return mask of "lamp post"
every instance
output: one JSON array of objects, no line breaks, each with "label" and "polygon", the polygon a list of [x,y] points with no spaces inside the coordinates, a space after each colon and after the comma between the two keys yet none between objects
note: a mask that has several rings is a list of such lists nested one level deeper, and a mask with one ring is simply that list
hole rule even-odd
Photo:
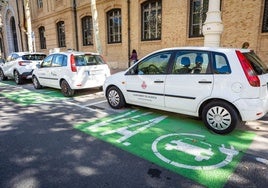
[{"label": "lamp post", "polygon": [[215,47],[219,47],[220,45],[220,40],[221,34],[223,31],[223,26],[221,18],[220,5],[220,0],[209,0],[209,6],[206,20],[203,26],[204,44],[204,46]]}]

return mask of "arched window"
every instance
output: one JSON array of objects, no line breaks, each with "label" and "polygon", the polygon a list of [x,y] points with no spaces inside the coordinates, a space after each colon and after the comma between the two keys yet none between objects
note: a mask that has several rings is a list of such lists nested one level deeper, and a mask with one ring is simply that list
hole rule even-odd
[{"label": "arched window", "polygon": [[93,32],[92,17],[90,16],[86,16],[81,19],[82,23],[82,32],[83,42],[83,46],[92,45],[93,43]]},{"label": "arched window", "polygon": [[46,42],[45,33],[45,29],[42,25],[40,28],[39,26],[39,33],[40,45],[40,49],[46,49]]},{"label": "arched window", "polygon": [[142,40],[157,40],[161,39],[161,35],[162,15],[162,1],[160,0],[150,0],[152,1],[147,1],[141,5],[142,15],[141,14],[142,20]]},{"label": "arched window", "polygon": [[13,41],[14,51],[17,52],[19,51],[18,46],[18,41],[17,37],[16,26],[14,17],[11,17],[10,22],[12,36],[13,40],[11,41]]},{"label": "arched window", "polygon": [[121,28],[122,24],[121,19],[121,10],[119,9],[114,9],[108,12],[107,13],[107,23],[108,39],[108,43],[120,43],[122,42],[121,33]]},{"label": "arched window", "polygon": [[65,26],[64,21],[61,21],[57,23],[57,27],[58,41],[58,46],[61,47],[66,47],[65,30]]}]

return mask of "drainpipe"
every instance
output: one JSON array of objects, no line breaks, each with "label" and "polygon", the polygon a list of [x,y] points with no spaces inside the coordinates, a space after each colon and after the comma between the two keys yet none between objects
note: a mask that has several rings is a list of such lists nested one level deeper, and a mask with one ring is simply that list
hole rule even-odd
[{"label": "drainpipe", "polygon": [[76,0],[73,0],[73,7],[74,15],[75,29],[75,34],[76,46],[76,50],[79,51],[79,47],[78,32],[78,28],[77,24],[78,26],[77,21],[77,9]]},{"label": "drainpipe", "polygon": [[221,18],[220,5],[220,0],[209,0],[209,8],[207,13],[207,17],[203,27],[204,42],[204,46],[215,47],[219,47],[220,45],[220,40],[221,34],[223,31],[223,26]]},{"label": "drainpipe", "polygon": [[131,63],[129,60],[130,54],[131,41],[130,30],[130,0],[127,0],[127,4],[128,18],[128,50],[127,48],[128,52],[128,67],[130,67]]}]

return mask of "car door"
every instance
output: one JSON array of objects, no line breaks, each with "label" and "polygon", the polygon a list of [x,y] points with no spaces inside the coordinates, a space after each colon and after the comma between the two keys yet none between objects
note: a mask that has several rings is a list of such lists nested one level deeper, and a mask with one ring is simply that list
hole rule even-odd
[{"label": "car door", "polygon": [[[208,52],[200,51],[192,51],[187,50],[183,51],[177,51],[174,58],[173,67],[171,73],[167,76],[166,80],[165,89],[165,107],[173,111],[181,113],[185,113],[191,115],[195,115],[197,111],[201,101],[210,96],[212,91],[213,85],[213,74],[211,74],[210,61],[210,55]],[[186,67],[189,70],[185,71]]]},{"label": "car door", "polygon": [[35,70],[35,74],[38,78],[40,84],[44,86],[51,86],[51,76],[50,76],[52,60],[54,55],[50,55],[46,57],[41,64],[40,67]]},{"label": "car door", "polygon": [[16,61],[19,57],[19,55],[17,54],[10,54],[10,55],[7,59],[7,61],[2,68],[4,72],[5,76],[12,77],[13,77],[13,71],[15,67],[15,65],[17,61]]},{"label": "car door", "polygon": [[130,103],[145,106],[157,108],[164,106],[164,87],[167,74],[168,64],[170,60],[172,55],[172,51],[167,51],[165,52],[161,52],[151,55],[144,59],[139,62],[127,72],[125,77],[126,81],[126,85],[127,97]]},{"label": "car door", "polygon": [[66,79],[65,77],[69,78],[70,77],[69,72],[67,66],[67,55],[63,54],[54,54],[51,65],[51,67],[48,73],[49,74],[50,82],[50,86],[56,88],[60,88],[60,79],[62,78]]}]

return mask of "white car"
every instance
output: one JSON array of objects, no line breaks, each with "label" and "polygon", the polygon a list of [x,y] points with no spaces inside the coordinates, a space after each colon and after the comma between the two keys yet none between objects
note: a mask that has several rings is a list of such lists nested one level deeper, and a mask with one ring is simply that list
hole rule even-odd
[{"label": "white car", "polygon": [[125,71],[113,75],[106,79],[103,89],[106,97],[110,106],[116,109],[124,107],[127,103],[137,105],[178,113],[199,117],[201,117],[206,126],[213,131],[220,134],[225,134],[231,132],[236,126],[243,121],[255,120],[264,116],[268,110],[268,93],[267,89],[268,77],[267,66],[258,58],[254,52],[247,49],[238,49],[195,47],[180,47],[176,48],[163,49],[150,54],[140,60]]},{"label": "white car", "polygon": [[33,80],[33,84],[36,89],[40,89],[44,86],[53,88],[60,89],[64,96],[69,97],[74,96],[75,90],[84,89],[98,87],[102,87],[106,77],[110,76],[110,70],[108,66],[100,55],[96,53],[86,52],[82,52],[68,51],[66,52],[60,52],[51,54],[46,57],[43,61],[33,72],[32,78]]},{"label": "white car", "polygon": [[36,64],[40,63],[46,56],[46,54],[37,52],[30,53],[28,52],[16,52],[12,53],[8,56],[7,61],[0,66],[0,80],[6,80],[10,78],[15,80],[16,84],[22,84],[25,79],[31,79],[32,73],[36,66]]}]

